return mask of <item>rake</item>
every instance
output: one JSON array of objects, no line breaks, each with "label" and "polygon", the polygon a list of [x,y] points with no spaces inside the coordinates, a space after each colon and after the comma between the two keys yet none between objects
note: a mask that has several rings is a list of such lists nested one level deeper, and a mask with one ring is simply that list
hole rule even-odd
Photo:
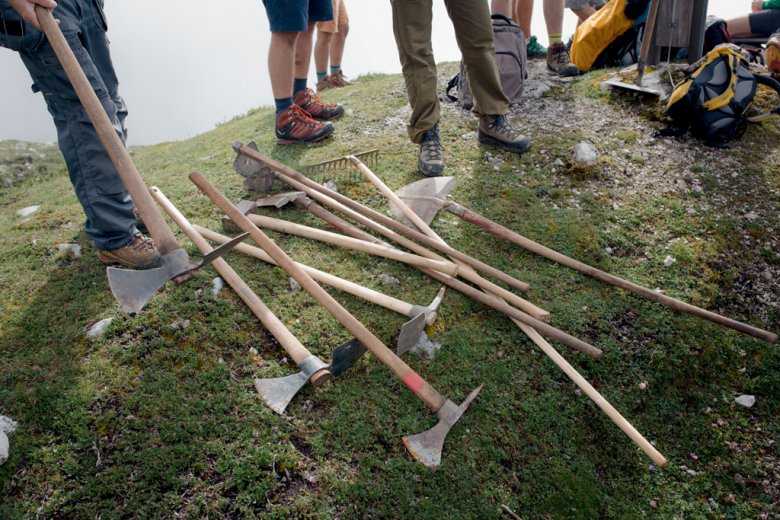
[{"label": "rake", "polygon": [[[321,162],[303,167],[302,173],[313,180],[320,183],[331,180],[348,183],[358,183],[363,181],[362,175],[352,167],[348,156]],[[379,149],[368,150],[354,155],[356,157],[366,164],[376,166],[378,161]]]}]

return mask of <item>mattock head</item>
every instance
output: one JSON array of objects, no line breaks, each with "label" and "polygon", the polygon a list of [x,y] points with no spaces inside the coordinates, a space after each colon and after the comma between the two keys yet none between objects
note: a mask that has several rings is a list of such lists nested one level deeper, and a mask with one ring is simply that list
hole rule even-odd
[{"label": "mattock head", "polygon": [[441,287],[433,301],[426,307],[418,306],[414,306],[412,313],[413,318],[404,324],[401,329],[397,343],[397,355],[400,356],[407,352],[416,346],[423,333],[426,326],[430,326],[435,320],[437,316],[437,310],[443,298],[446,288],[446,286]]},{"label": "mattock head", "polygon": [[[239,153],[242,143],[236,141],[232,146],[237,155],[233,164],[235,171],[245,178],[244,186],[251,191],[264,193],[269,192],[273,184],[275,177],[275,172],[266,166],[258,162]],[[255,142],[250,142],[246,146],[256,151],[258,150]]]},{"label": "mattock head", "polygon": [[338,377],[351,367],[366,351],[365,346],[355,338],[340,345],[333,350],[333,360],[329,366],[312,354],[299,364],[300,372],[286,377],[263,379],[255,379],[255,387],[263,400],[272,410],[281,415],[285,412],[287,406],[302,388],[310,381],[314,387],[320,386],[326,382],[332,377]]},{"label": "mattock head", "polygon": [[439,420],[436,426],[422,433],[411,436],[404,437],[403,441],[408,451],[412,457],[429,467],[437,467],[440,463],[445,439],[451,429],[457,422],[481,390],[482,384],[468,396],[459,407],[449,399],[436,413]]},{"label": "mattock head", "polygon": [[[401,188],[395,192],[398,197],[402,199],[405,204],[427,224],[431,223],[442,206],[443,201],[456,186],[456,177],[432,177],[413,182]],[[391,215],[398,219],[406,225],[411,227],[415,227],[403,214],[399,209],[391,204],[390,211]]]}]

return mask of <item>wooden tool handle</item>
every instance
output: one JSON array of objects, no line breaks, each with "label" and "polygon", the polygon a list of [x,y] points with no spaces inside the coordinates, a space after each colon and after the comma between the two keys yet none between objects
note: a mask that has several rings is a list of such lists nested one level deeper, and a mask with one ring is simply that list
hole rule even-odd
[{"label": "wooden tool handle", "polygon": [[[374,290],[360,285],[350,281],[316,269],[300,263],[295,263],[315,280],[358,297],[379,305],[403,315],[410,317],[416,307],[411,304]],[[275,261],[262,249],[243,243],[233,248],[237,251],[259,259],[273,265],[277,265]],[[230,238],[194,224],[193,228],[205,238],[222,244],[228,242]]]},{"label": "wooden tool handle", "polygon": [[513,320],[543,351],[579,388],[583,390],[590,399],[639,447],[650,457],[652,461],[660,467],[666,466],[668,460],[648,441],[594,388],[535,330],[521,322]]},{"label": "wooden tool handle", "polygon": [[776,343],[778,338],[776,334],[737,321],[670,297],[603,271],[571,258],[544,246],[492,221],[481,215],[469,210],[457,203],[447,202],[443,207],[448,211],[479,227],[484,230],[520,246],[534,253],[566,266],[609,284],[622,288],[642,297],[665,305],[675,310],[696,316],[735,330],[770,343]]},{"label": "wooden tool handle", "polygon": [[[226,281],[279,342],[290,357],[297,365],[312,355],[228,264],[224,259],[220,258],[213,261],[213,265],[220,275]],[[158,188],[152,186],[150,193],[204,255],[214,250],[184,216]],[[320,386],[330,379],[331,373],[326,369],[320,369],[309,380],[315,386]]]},{"label": "wooden tool handle", "polygon": [[655,32],[655,27],[660,4],[660,0],[650,0],[650,7],[643,35],[637,67],[638,72],[637,85],[641,86],[645,67],[647,62]]},{"label": "wooden tool handle", "polygon": [[346,310],[325,291],[288,256],[225,197],[208,182],[201,174],[196,172],[190,175],[190,180],[218,206],[243,230],[250,233],[253,240],[263,249],[312,296],[321,304],[354,336],[361,342],[413,392],[420,398],[431,411],[436,412],[447,401],[443,397]]},{"label": "wooden tool handle", "polygon": [[340,218],[316,203],[308,197],[299,197],[295,202],[297,206],[303,207],[308,210],[311,214],[319,218],[341,232],[358,239],[381,245],[390,246],[387,243]]},{"label": "wooden tool handle", "polygon": [[451,262],[445,261],[433,260],[385,246],[378,245],[350,237],[282,220],[260,215],[253,214],[248,217],[254,224],[260,227],[272,230],[318,240],[346,248],[359,251],[394,260],[411,265],[432,269],[451,275],[457,274],[458,266]]},{"label": "wooden tool handle", "polygon": [[141,176],[132,161],[124,145],[118,136],[102,105],[75,56],[64,37],[50,10],[36,4],[35,11],[41,27],[61,63],[101,141],[124,185],[130,194],[160,253],[164,255],[179,248],[172,232],[154,203]]}]

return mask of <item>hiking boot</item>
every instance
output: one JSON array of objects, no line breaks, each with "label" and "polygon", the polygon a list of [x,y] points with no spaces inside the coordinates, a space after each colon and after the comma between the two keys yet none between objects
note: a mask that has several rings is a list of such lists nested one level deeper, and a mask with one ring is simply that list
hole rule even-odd
[{"label": "hiking boot", "polygon": [[332,123],[325,123],[317,121],[313,119],[297,105],[293,104],[288,108],[278,113],[276,117],[275,132],[277,139],[277,144],[281,145],[301,143],[311,143],[319,141],[329,136],[334,130]]},{"label": "hiking boot", "polygon": [[144,222],[139,210],[135,206],[133,209],[133,214],[136,220],[136,229],[143,234],[149,234],[148,230]]},{"label": "hiking boot", "polygon": [[531,146],[531,141],[518,133],[510,123],[506,115],[486,115],[480,117],[478,129],[478,141],[483,144],[488,144],[496,146],[506,151],[521,154],[529,150]]},{"label": "hiking boot", "polygon": [[342,105],[334,104],[328,104],[321,100],[309,87],[300,91],[294,96],[293,103],[309,114],[311,118],[321,121],[328,121],[333,120],[343,115],[344,109]]},{"label": "hiking boot", "polygon": [[316,88],[318,93],[330,89],[335,88],[337,85],[334,84],[332,80],[333,76],[327,75],[321,80],[317,82]]},{"label": "hiking boot", "polygon": [[547,65],[550,70],[563,77],[577,76],[580,72],[577,66],[570,62],[569,53],[563,42],[556,42],[548,47],[547,52]]},{"label": "hiking boot", "polygon": [[338,88],[340,87],[344,87],[353,85],[353,83],[347,80],[343,73],[341,71],[336,74],[331,76],[331,82],[333,86]]},{"label": "hiking boot", "polygon": [[420,143],[418,155],[418,167],[421,173],[428,177],[437,177],[442,175],[444,168],[442,156],[442,147],[437,124],[425,133]]},{"label": "hiking boot", "polygon": [[120,248],[109,250],[102,250],[98,251],[99,261],[110,264],[118,264],[135,269],[149,269],[161,266],[161,259],[156,247],[151,239],[140,233],[136,233],[128,244]]},{"label": "hiking boot", "polygon": [[536,36],[531,36],[527,43],[527,58],[538,58],[547,56],[547,48],[539,43]]}]

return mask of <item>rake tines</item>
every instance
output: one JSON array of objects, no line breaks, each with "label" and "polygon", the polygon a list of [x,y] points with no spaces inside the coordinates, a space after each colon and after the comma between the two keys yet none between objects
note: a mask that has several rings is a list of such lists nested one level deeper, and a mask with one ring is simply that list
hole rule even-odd
[{"label": "rake tines", "polygon": [[[325,161],[311,165],[304,166],[302,171],[306,176],[319,183],[331,180],[338,183],[356,183],[364,181],[361,173],[352,166],[347,156],[336,159]],[[374,149],[367,151],[358,153],[353,155],[364,163],[376,167],[378,160],[379,149]]]}]

